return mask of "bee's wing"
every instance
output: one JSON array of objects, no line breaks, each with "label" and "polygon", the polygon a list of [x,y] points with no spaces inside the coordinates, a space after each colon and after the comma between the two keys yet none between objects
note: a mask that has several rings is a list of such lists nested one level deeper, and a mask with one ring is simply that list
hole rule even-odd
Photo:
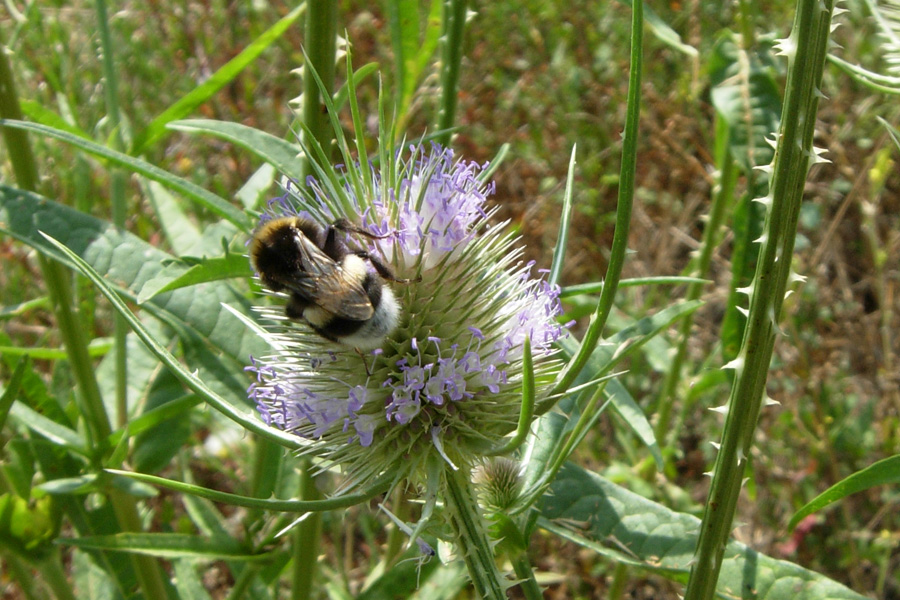
[{"label": "bee's wing", "polygon": [[289,286],[315,304],[339,317],[355,320],[367,320],[373,316],[374,309],[361,282],[350,279],[340,265],[328,256],[303,235],[299,235],[300,258],[305,276],[297,280],[294,286]]}]

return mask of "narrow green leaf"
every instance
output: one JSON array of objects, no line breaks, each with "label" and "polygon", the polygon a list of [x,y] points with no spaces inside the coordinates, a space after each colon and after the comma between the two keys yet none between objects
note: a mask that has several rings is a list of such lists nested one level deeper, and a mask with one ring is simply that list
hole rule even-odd
[{"label": "narrow green leaf", "polygon": [[[64,349],[54,348],[43,348],[31,347],[27,348],[12,346],[0,346],[0,354],[11,356],[29,356],[34,359],[47,360],[67,360],[67,355]],[[106,354],[112,349],[113,343],[113,338],[108,337],[92,339],[88,346],[88,352],[90,357],[94,358],[102,356]]]},{"label": "narrow green leaf", "polygon": [[[699,278],[683,276],[656,276],[654,277],[648,277],[625,279],[620,280],[619,287],[633,287],[645,285],[679,285],[697,283],[711,283],[711,281]],[[596,294],[601,292],[603,288],[603,282],[591,282],[563,287],[560,294],[561,298],[569,297],[587,294]]]},{"label": "narrow green leaf", "polygon": [[[686,581],[701,522],[696,517],[676,512],[631,492],[577,466],[568,463],[562,470],[541,503],[539,525],[551,532],[618,562],[639,567],[644,571],[656,573],[678,582]],[[757,600],[863,600],[864,597],[821,575],[789,562],[774,559],[756,552],[742,544],[732,541],[727,545],[716,596],[727,599],[753,598]]]},{"label": "narrow green leaf", "polygon": [[369,490],[354,494],[348,494],[327,499],[310,501],[265,499],[244,496],[212,490],[195,485],[162,478],[146,474],[109,469],[109,473],[125,476],[139,481],[156,485],[216,502],[237,506],[283,512],[315,512],[349,507],[357,505],[385,492],[388,486],[388,478],[384,478],[380,481],[376,481]]},{"label": "narrow green leaf", "polygon": [[171,129],[186,132],[198,132],[207,133],[229,141],[240,147],[249,151],[273,166],[282,174],[296,181],[302,181],[302,172],[300,168],[300,161],[298,157],[301,151],[300,147],[285,140],[260,130],[237,123],[204,119],[190,119],[172,122],[167,127]]},{"label": "narrow green leaf", "polygon": [[879,121],[885,128],[888,132],[891,138],[900,151],[900,132],[881,117],[876,117]]},{"label": "narrow green leaf", "polygon": [[610,398],[612,407],[622,418],[648,449],[653,457],[657,467],[661,471],[664,467],[662,455],[652,427],[644,412],[618,379],[612,379],[607,383],[606,392]]},{"label": "narrow green leaf", "polygon": [[788,530],[793,530],[800,521],[807,516],[817,511],[852,494],[880,485],[900,483],[900,455],[896,455],[877,462],[851,475],[834,485],[801,508],[791,519],[788,525]]},{"label": "narrow green leaf", "polygon": [[58,538],[59,543],[86,549],[127,552],[166,558],[200,558],[212,560],[223,559],[236,559],[255,562],[272,560],[273,553],[254,554],[236,542],[226,543],[221,540],[211,540],[192,535],[168,533],[120,533],[111,535],[87,536],[79,538]]},{"label": "narrow green leaf", "polygon": [[136,300],[141,304],[162,293],[207,282],[237,278],[248,279],[253,275],[246,256],[230,253],[224,256],[205,259],[190,268],[185,272],[171,278],[163,277],[149,281],[142,289]]},{"label": "narrow green leaf", "polygon": [[[30,358],[26,356],[25,358],[19,360],[11,377],[3,392],[0,396],[0,431],[4,426],[11,407],[17,398],[20,391],[27,370],[30,370],[31,364]],[[1,438],[3,446],[5,444],[5,438]],[[0,350],[1,355],[3,350]]]},{"label": "narrow green leaf", "polygon": [[66,120],[60,115],[54,112],[41,103],[28,100],[20,100],[20,106],[24,115],[35,122],[64,131],[85,139],[91,139],[90,135],[75,125]]},{"label": "narrow green leaf", "polygon": [[83,495],[99,491],[98,478],[96,474],[92,473],[75,477],[62,478],[49,481],[39,485],[38,488],[47,493],[53,495]]},{"label": "narrow green leaf", "polygon": [[[198,561],[187,559],[173,560],[174,581],[177,581],[178,596],[180,600],[212,600],[212,598],[206,590],[202,579],[198,573]],[[206,568],[202,565],[199,565],[200,568]]]},{"label": "narrow green leaf", "polygon": [[156,141],[164,134],[166,125],[189,114],[236,78],[241,71],[248,66],[267,48],[283,34],[302,14],[306,8],[306,3],[301,3],[257,38],[250,45],[221,67],[200,85],[172,105],[148,124],[145,130],[136,135],[133,154],[139,155],[145,152],[148,146]]},{"label": "narrow green leaf", "polygon": [[11,408],[10,413],[23,425],[34,432],[46,438],[56,444],[67,448],[83,456],[88,456],[89,454],[85,440],[78,432],[54,421],[37,412],[23,403],[16,403]]},{"label": "narrow green leaf", "polygon": [[156,166],[141,160],[113,150],[65,131],[37,124],[11,120],[0,120],[0,126],[29,131],[68,143],[88,153],[105,159],[114,165],[145,176],[183,194],[194,202],[233,223],[243,231],[250,231],[249,219],[244,213],[222,198],[187,180],[176,176]]},{"label": "narrow green leaf", "polygon": [[351,83],[354,88],[359,86],[366,78],[378,71],[379,67],[378,63],[368,63],[354,70],[353,77],[339,87],[333,96],[333,102],[336,109],[341,110],[351,97]]},{"label": "narrow green leaf", "polygon": [[[150,410],[129,421],[127,432],[129,436],[136,436],[169,420],[177,418],[186,413],[192,408],[202,403],[202,399],[193,394],[187,394]],[[109,437],[110,446],[117,444],[125,434],[125,430],[118,430]]]},{"label": "narrow green leaf", "polygon": [[550,272],[548,276],[548,284],[553,285],[558,284],[564,262],[567,243],[569,235],[569,228],[571,221],[572,204],[576,151],[576,145],[573,145],[569,163],[565,190],[563,198],[563,203],[561,219],[559,228],[556,245],[554,249]]}]

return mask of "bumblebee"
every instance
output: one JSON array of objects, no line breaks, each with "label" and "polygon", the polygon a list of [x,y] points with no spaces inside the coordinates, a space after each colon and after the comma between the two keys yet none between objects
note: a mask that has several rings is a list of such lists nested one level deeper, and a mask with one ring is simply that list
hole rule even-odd
[{"label": "bumblebee", "polygon": [[337,233],[353,233],[376,239],[380,237],[356,227],[344,218],[326,226],[301,217],[292,216],[270,219],[257,229],[250,245],[250,260],[262,283],[271,290],[290,294],[284,312],[289,319],[303,319],[322,337],[362,351],[376,349],[398,324],[400,313],[399,303],[386,281],[409,282],[395,278],[389,267],[365,251],[350,249]]}]

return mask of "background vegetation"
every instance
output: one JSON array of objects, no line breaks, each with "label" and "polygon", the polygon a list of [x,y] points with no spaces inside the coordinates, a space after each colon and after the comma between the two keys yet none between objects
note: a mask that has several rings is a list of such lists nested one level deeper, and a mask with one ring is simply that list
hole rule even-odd
[{"label": "background vegetation", "polygon": [[[897,146],[877,117],[898,126],[900,102],[856,81],[832,63],[826,67],[815,142],[832,162],[812,167],[801,212],[793,268],[807,279],[785,303],[784,343],[777,343],[767,393],[782,405],[762,414],[734,537],[762,553],[810,568],[873,598],[900,598],[900,491],[894,486],[873,487],[787,529],[789,517],[813,497],[854,472],[900,451],[900,292],[900,175]],[[627,86],[630,7],[626,4],[575,0],[563,3],[528,0],[475,5],[464,39],[454,149],[465,159],[488,162],[508,143],[506,158],[494,174],[498,189],[492,200],[525,236],[528,257],[548,267],[556,240],[571,149],[577,144],[572,227],[562,285],[602,280],[612,239]],[[681,36],[680,47],[651,22],[645,41],[637,185],[625,278],[683,274],[700,241],[719,169],[716,93],[728,83],[732,64],[749,65],[756,108],[777,121],[785,66],[770,52],[773,40],[788,35],[795,5],[790,2],[731,4],[692,1],[651,4],[657,18]],[[0,25],[28,115],[50,111],[102,144],[144,129],[150,120],[197,87],[294,7],[277,2],[127,2],[110,8],[109,21],[123,128],[114,128],[107,99],[93,3],[75,2],[8,3]],[[724,404],[729,386],[720,368],[729,353],[728,318],[736,318],[728,284],[735,274],[734,257],[753,222],[753,207],[733,213],[722,243],[716,247],[687,347],[686,370],[676,381],[670,424],[657,432],[667,468],[656,474],[644,448],[617,415],[603,416],[579,450],[578,463],[676,511],[701,514],[722,421],[710,408]],[[4,236],[0,240],[1,381],[8,385],[24,349],[31,349],[35,367],[32,393],[63,399],[72,397],[72,379],[36,258],[28,247]],[[290,102],[299,95],[304,29],[296,23],[192,115],[237,122],[281,136],[296,125]],[[207,487],[246,494],[257,453],[216,415],[197,407],[166,438],[178,451],[168,455],[156,447],[129,458],[136,470],[190,478]],[[682,585],[637,568],[623,582],[615,562],[540,530],[533,538],[531,555],[550,598],[675,598]],[[140,152],[147,161],[229,199],[244,189],[246,206],[274,191],[243,188],[262,163],[244,150],[219,139],[169,131]],[[110,214],[115,175],[106,165],[50,138],[32,135],[44,196],[104,219]],[[387,540],[383,515],[360,506],[323,515],[323,577],[358,592]],[[338,21],[351,45],[355,66],[378,63],[384,90],[396,85],[390,13],[382,4],[342,3]],[[651,420],[658,423],[667,369],[679,338],[676,327],[632,356],[621,381]],[[877,70],[886,64],[884,41],[866,3],[852,1],[834,36],[841,59]],[[147,184],[130,177],[125,182],[126,230],[165,248],[173,227],[148,208]],[[93,335],[99,373],[112,369],[113,312],[82,282],[73,296]],[[684,287],[641,286],[620,289],[611,325],[620,328],[685,295]],[[168,491],[149,500],[140,516],[153,531],[193,533],[198,510]],[[434,58],[418,79],[407,126],[414,135],[433,129],[441,90]],[[182,206],[206,243],[178,248],[181,255],[212,255],[217,238],[209,211]],[[225,559],[207,564],[199,584],[213,597],[227,597],[236,573]],[[20,429],[4,429],[4,464],[27,462]],[[373,76],[358,86],[364,115],[377,115],[378,82]],[[735,199],[754,189],[753,173],[736,156]],[[567,307],[583,328],[597,298],[578,296]],[[172,377],[157,379],[146,402],[182,391]],[[83,553],[69,551],[66,567],[88,585]],[[0,583],[3,598],[32,597],[8,574]],[[225,506],[223,526],[246,526],[244,515]],[[734,45],[738,29],[755,42],[743,53]],[[4,160],[3,182],[12,182]]]}]

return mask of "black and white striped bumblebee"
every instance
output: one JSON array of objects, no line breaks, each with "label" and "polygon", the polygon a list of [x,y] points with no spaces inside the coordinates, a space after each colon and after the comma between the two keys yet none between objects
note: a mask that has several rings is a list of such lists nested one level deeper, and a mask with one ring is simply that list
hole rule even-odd
[{"label": "black and white striped bumblebee", "polygon": [[409,281],[395,278],[390,268],[366,251],[350,249],[338,233],[353,233],[376,239],[380,237],[356,227],[344,218],[326,226],[298,216],[273,218],[264,223],[255,231],[250,247],[250,260],[262,283],[271,290],[290,294],[284,312],[289,319],[303,319],[322,337],[362,351],[380,347],[383,341],[396,327],[400,318],[400,306],[387,281],[405,283]]}]

